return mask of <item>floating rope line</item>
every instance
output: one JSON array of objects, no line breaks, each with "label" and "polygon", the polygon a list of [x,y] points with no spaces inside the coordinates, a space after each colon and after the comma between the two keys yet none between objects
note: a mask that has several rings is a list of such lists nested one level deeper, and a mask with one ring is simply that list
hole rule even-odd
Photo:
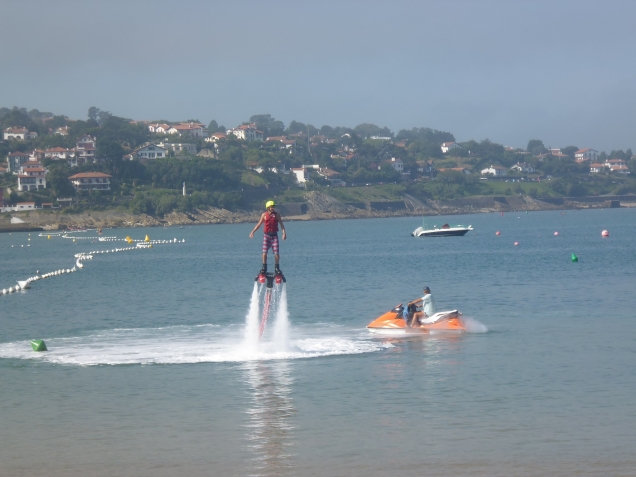
[{"label": "floating rope line", "polygon": [[[88,252],[83,252],[75,254],[76,262],[73,268],[61,269],[51,272],[43,274],[37,274],[24,280],[18,280],[16,286],[0,289],[0,295],[6,295],[23,290],[31,289],[31,283],[44,279],[60,276],[78,271],[84,267],[83,261],[92,260],[94,255],[100,254],[124,252],[139,250],[151,249],[154,244],[168,244],[185,243],[185,239],[179,240],[175,238],[172,240],[150,240],[147,235],[146,238],[141,240],[135,240],[128,237],[124,239],[118,239],[115,237],[102,237],[99,241],[125,241],[130,244],[135,242],[135,246],[116,248],[109,250],[99,250]],[[80,237],[68,237],[60,234],[56,235],[48,234],[40,234],[39,236],[50,238],[54,236],[65,238],[72,238],[74,241]],[[82,237],[80,239],[94,239],[94,237]]]}]

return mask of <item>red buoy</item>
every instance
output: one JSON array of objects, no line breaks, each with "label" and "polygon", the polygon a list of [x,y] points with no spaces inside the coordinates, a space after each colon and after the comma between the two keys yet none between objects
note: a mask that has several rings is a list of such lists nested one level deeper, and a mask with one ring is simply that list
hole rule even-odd
[{"label": "red buoy", "polygon": [[501,233],[500,231],[496,231],[496,235],[498,236],[502,234]]}]

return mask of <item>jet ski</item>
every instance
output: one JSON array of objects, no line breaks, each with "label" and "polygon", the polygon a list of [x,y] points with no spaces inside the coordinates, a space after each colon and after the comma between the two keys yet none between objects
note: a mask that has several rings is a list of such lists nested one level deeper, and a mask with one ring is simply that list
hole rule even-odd
[{"label": "jet ski", "polygon": [[400,304],[391,310],[385,313],[367,325],[369,331],[375,333],[387,335],[416,334],[427,334],[433,332],[460,332],[467,331],[463,320],[462,313],[457,310],[442,311],[435,314],[422,320],[420,325],[417,324],[412,327],[408,326],[407,321],[410,323],[416,308],[413,304],[406,309]]}]

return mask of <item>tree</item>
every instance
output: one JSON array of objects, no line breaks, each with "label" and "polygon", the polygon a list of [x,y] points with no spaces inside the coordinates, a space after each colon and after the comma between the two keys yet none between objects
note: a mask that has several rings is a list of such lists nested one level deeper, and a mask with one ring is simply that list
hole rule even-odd
[{"label": "tree", "polygon": [[444,142],[456,142],[453,134],[429,128],[413,128],[409,131],[404,129],[399,131],[396,137],[397,140],[413,140],[411,141],[419,140],[433,143],[439,146]]},{"label": "tree", "polygon": [[301,132],[306,132],[307,128],[305,124],[294,120],[292,120],[288,128],[287,133],[290,134],[295,134]]},{"label": "tree", "polygon": [[118,166],[123,162],[123,156],[125,152],[119,143],[112,140],[105,139],[97,142],[96,153],[96,158],[102,163],[103,163],[108,172],[116,176],[119,176],[120,171]]},{"label": "tree", "polygon": [[101,126],[108,118],[112,116],[111,112],[101,110],[97,107],[91,106],[88,111],[88,116],[89,120],[95,121]]},{"label": "tree", "polygon": [[575,152],[579,150],[580,149],[576,146],[568,146],[566,147],[561,149],[562,153],[569,156],[574,159],[575,155]]},{"label": "tree", "polygon": [[255,115],[251,116],[249,122],[251,123],[255,123],[258,129],[264,132],[266,136],[280,136],[284,134],[285,127],[283,122],[275,119],[269,114],[262,114],[260,115]]},{"label": "tree", "polygon": [[[216,120],[212,120],[209,124],[208,126],[208,130],[209,134],[212,134],[221,131],[221,129],[218,124]],[[225,129],[224,127],[223,130]]]},{"label": "tree", "polygon": [[545,148],[543,141],[537,139],[533,139],[529,141],[529,142],[526,149],[528,152],[533,152],[533,150],[537,147],[541,147],[542,149],[546,149]]},{"label": "tree", "polygon": [[52,189],[55,196],[58,197],[67,197],[75,195],[75,191],[71,183],[68,179],[72,174],[71,170],[66,162],[57,162],[52,164],[48,167],[47,180],[47,185]]},{"label": "tree", "polygon": [[369,138],[372,136],[393,137],[394,134],[386,127],[382,128],[374,124],[368,123],[363,123],[355,127],[354,130],[357,135],[365,139]]}]

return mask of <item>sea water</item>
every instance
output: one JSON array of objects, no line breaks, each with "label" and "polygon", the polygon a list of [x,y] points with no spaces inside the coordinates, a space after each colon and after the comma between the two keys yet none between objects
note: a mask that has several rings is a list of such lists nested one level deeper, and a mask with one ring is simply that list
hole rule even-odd
[{"label": "sea water", "polygon": [[[287,278],[285,306],[269,324],[264,343],[248,340],[255,276],[260,266],[260,239],[248,239],[251,224],[104,231],[121,238],[186,239],[185,243],[157,245],[147,250],[97,255],[81,271],[35,282],[30,290],[0,297],[0,476],[35,474],[54,476],[292,475],[296,476],[471,475],[635,475],[636,401],[634,286],[636,282],[636,209],[607,210],[490,214],[433,218],[427,222],[472,224],[475,230],[463,237],[415,239],[408,234],[422,223],[416,218],[297,222],[285,224],[290,237],[281,244],[281,266]],[[15,233],[0,235],[0,290],[36,274],[74,266],[74,253],[113,248],[113,244]],[[364,325],[396,305],[418,297],[424,284],[430,286],[439,310],[459,308],[471,325],[469,334],[384,338],[368,333]],[[34,354],[28,342],[44,338],[50,351]],[[610,230],[610,238],[601,238],[602,229]]]}]

